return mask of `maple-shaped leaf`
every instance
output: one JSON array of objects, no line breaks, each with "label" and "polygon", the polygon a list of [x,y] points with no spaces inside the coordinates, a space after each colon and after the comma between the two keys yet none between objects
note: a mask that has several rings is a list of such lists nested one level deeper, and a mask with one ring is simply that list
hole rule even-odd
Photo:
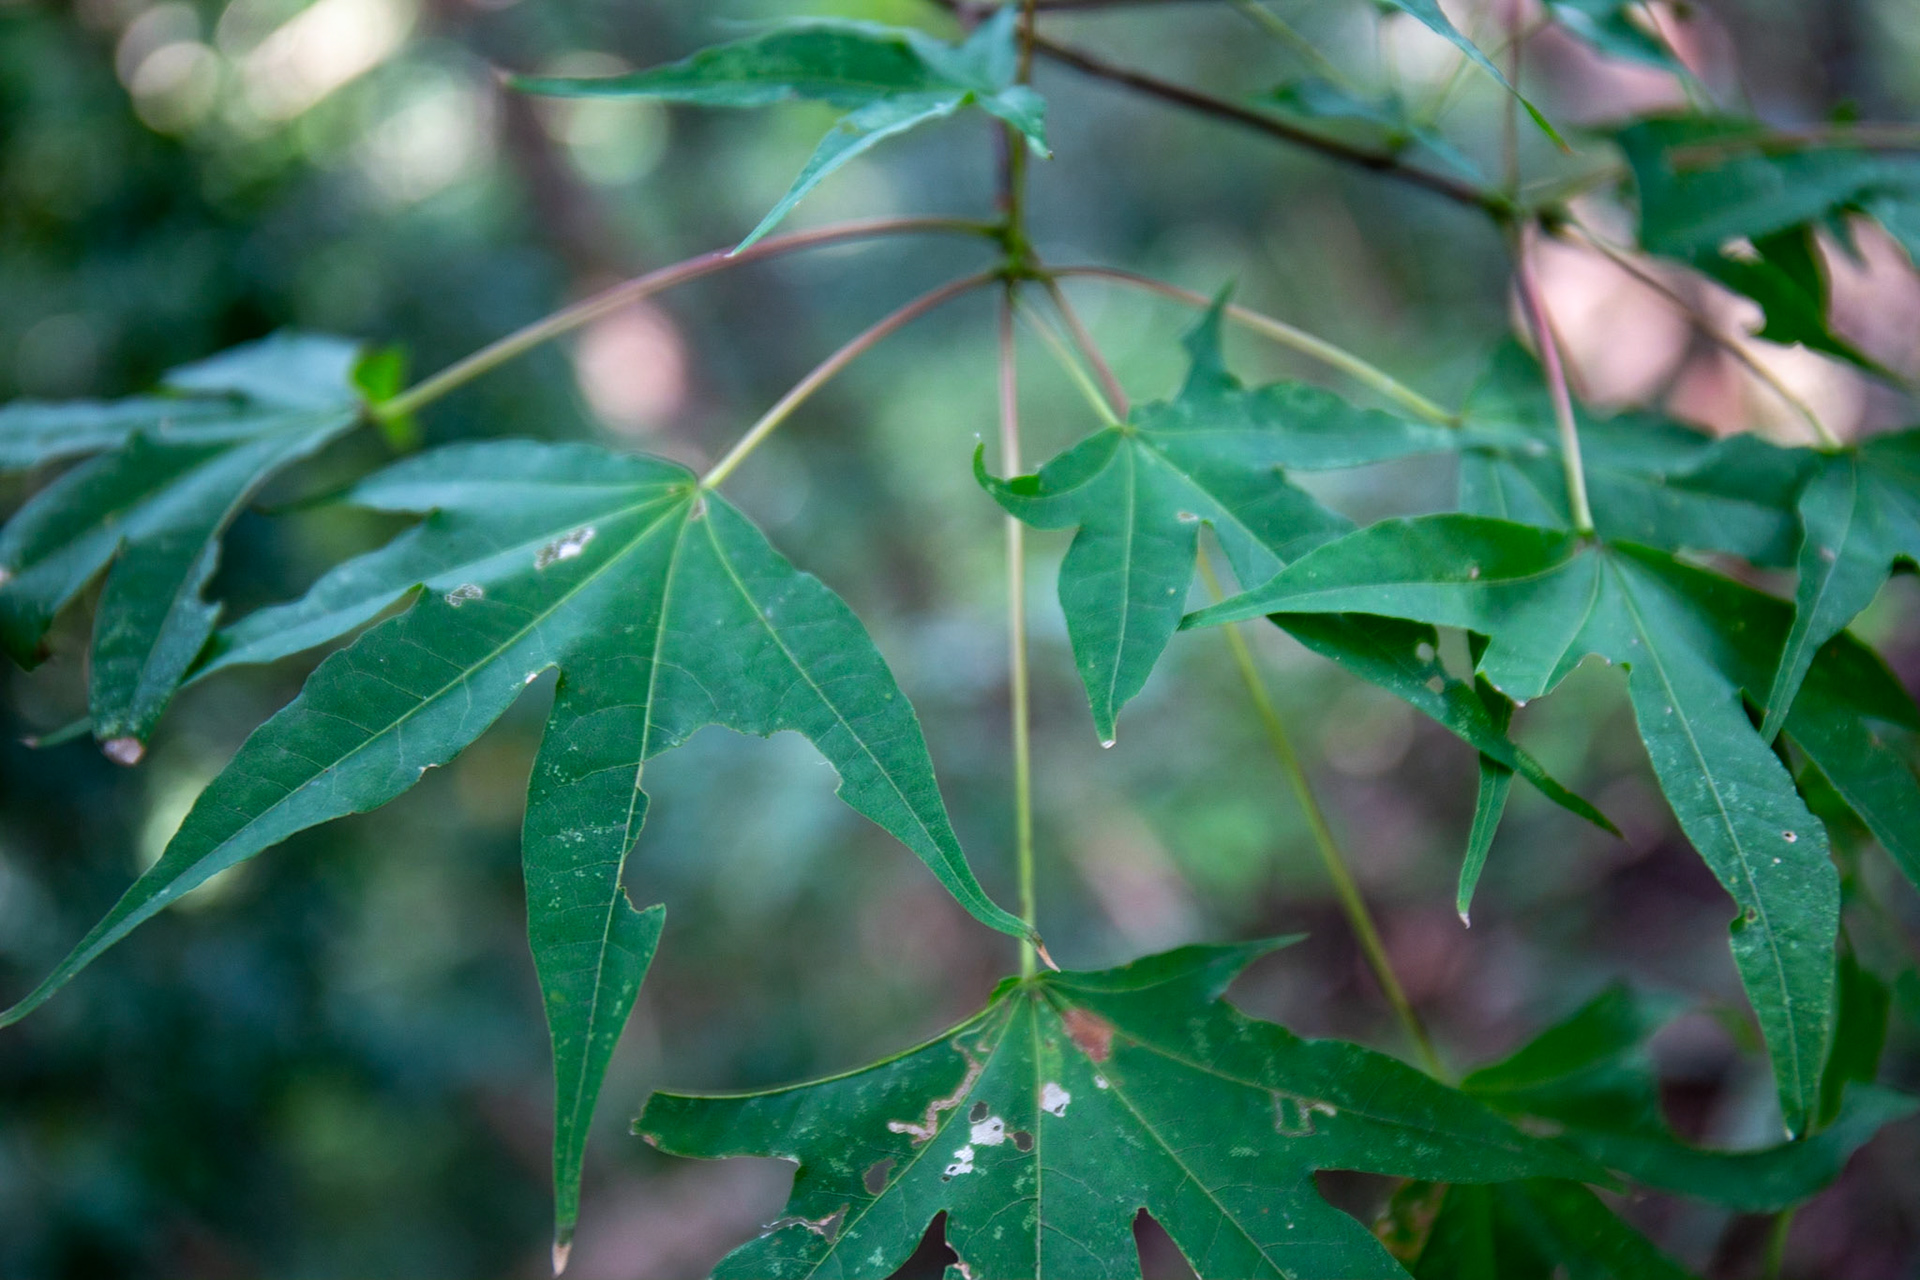
[{"label": "maple-shaped leaf", "polygon": [[1031,931],[988,899],[968,867],[941,800],[917,717],[855,615],[819,581],[794,569],[743,516],[677,464],[583,446],[510,441],[452,446],[403,461],[361,483],[351,500],[374,510],[433,513],[387,547],[336,567],[302,601],[266,611],[238,627],[219,663],[268,660],[347,632],[422,587],[411,609],[374,627],[320,665],[296,699],[254,733],[198,800],[162,856],[34,993],[0,1016],[0,1026],[24,1016],[114,941],[209,877],[306,827],[390,801],[480,736],[543,670],[561,670],[552,710],[532,775],[523,836],[530,938],[553,1035],[557,1080],[555,1170],[561,1243],[574,1225],[582,1147],[604,1072],[655,949],[662,910],[636,911],[622,886],[623,867],[647,813],[644,763],[710,723],[764,736],[791,729],[810,739],[839,773],[841,798],[912,848],[969,912],[992,927],[1021,936]]},{"label": "maple-shaped leaf", "polygon": [[1562,1275],[1587,1280],[1686,1280],[1691,1274],[1623,1221],[1587,1187],[1561,1179],[1532,1179],[1486,1186],[1409,1184],[1394,1195],[1395,1217],[1411,1220],[1402,1229],[1411,1241],[1395,1254],[1405,1259],[1415,1280],[1535,1280]]},{"label": "maple-shaped leaf", "polygon": [[1792,139],[1776,139],[1754,122],[1702,115],[1638,121],[1614,135],[1634,174],[1640,204],[1640,243],[1646,250],[1688,263],[1719,283],[1758,302],[1763,312],[1762,338],[1786,344],[1799,343],[1886,377],[1886,369],[1830,328],[1830,282],[1813,233],[1851,211],[1872,212],[1913,252],[1916,202],[1920,202],[1920,164],[1911,157],[1838,146],[1807,147]]},{"label": "maple-shaped leaf", "polygon": [[[1600,419],[1578,404],[1574,405],[1593,516],[1601,536],[1671,550],[1727,552],[1768,567],[1790,565],[1800,536],[1793,506],[1804,482],[1819,462],[1812,450],[1780,448],[1747,433],[1718,439],[1650,413],[1626,413]],[[1496,351],[1468,401],[1467,417],[1483,430],[1498,423],[1518,438],[1513,441],[1471,440],[1463,449],[1460,472],[1460,507],[1467,512],[1560,529],[1571,528],[1554,416],[1545,381],[1533,356],[1515,342],[1506,342]]]},{"label": "maple-shaped leaf", "polygon": [[780,23],[761,33],[695,53],[680,62],[628,74],[598,78],[517,77],[512,83],[530,93],[569,97],[638,97],[708,106],[753,107],[800,99],[820,101],[847,111],[820,144],[786,194],[737,248],[745,248],[767,234],[821,179],[883,140],[974,105],[1016,128],[1037,154],[1046,154],[1043,100],[1017,79],[1016,6],[1005,6],[988,18],[960,45],[951,45],[917,30],[848,20],[804,19]]},{"label": "maple-shaped leaf", "polygon": [[29,500],[0,531],[0,642],[18,663],[35,662],[50,622],[104,570],[108,570],[96,613],[90,660],[89,708],[93,731],[114,758],[130,764],[213,630],[219,608],[201,595],[217,564],[222,534],[251,496],[274,475],[356,425],[363,401],[353,379],[360,348],[337,338],[283,333],[170,372],[160,394],[113,402],[47,403],[18,401],[0,408],[0,468],[23,468],[90,454]]},{"label": "maple-shaped leaf", "polygon": [[1823,1109],[1818,1129],[1800,1140],[1747,1150],[1706,1149],[1680,1140],[1665,1121],[1648,1040],[1683,1009],[1679,1001],[1613,986],[1503,1060],[1467,1075],[1460,1088],[1533,1128],[1550,1128],[1558,1139],[1636,1184],[1748,1212],[1772,1212],[1804,1201],[1833,1182],[1851,1154],[1885,1126],[1920,1111],[1920,1101],[1871,1083],[1880,1041],[1860,1034],[1860,993],[1865,984],[1857,966],[1850,966],[1851,1000],[1843,1002],[1843,1020],[1863,1043],[1850,1046],[1838,1072],[1829,1065],[1831,1106]]},{"label": "maple-shaped leaf", "polygon": [[1496,688],[1522,704],[1547,692],[1590,653],[1624,666],[1640,734],[1682,829],[1740,907],[1731,929],[1734,956],[1771,1052],[1784,1117],[1790,1131],[1802,1132],[1817,1097],[1819,1074],[1832,1033],[1839,888],[1824,830],[1799,798],[1792,778],[1746,717],[1742,695],[1765,681],[1765,651],[1784,623],[1778,601],[1649,549],[1475,516],[1450,515],[1382,522],[1313,551],[1258,588],[1188,619],[1192,625],[1298,612],[1371,612],[1463,628],[1488,638],[1478,669]]},{"label": "maple-shaped leaf", "polygon": [[[1143,687],[1179,625],[1193,580],[1201,526],[1210,527],[1241,583],[1260,582],[1309,549],[1352,530],[1353,524],[1287,481],[1286,470],[1336,469],[1520,437],[1497,428],[1467,432],[1360,408],[1325,390],[1293,382],[1246,388],[1226,368],[1221,343],[1224,297],[1184,336],[1191,370],[1174,399],[1136,406],[1126,422],[1106,427],[1062,453],[1033,475],[996,480],[984,468],[984,449],[975,451],[976,478],[1007,512],[1036,527],[1078,529],[1059,571],[1058,595],[1100,740],[1114,741],[1118,713]],[[1404,698],[1482,752],[1492,791],[1504,796],[1504,780],[1517,770],[1551,799],[1611,831],[1611,825],[1593,807],[1565,789],[1508,739],[1499,707],[1443,668],[1432,627],[1382,618],[1302,616],[1282,623],[1303,645]],[[1490,842],[1498,811],[1474,828]]]},{"label": "maple-shaped leaf", "polygon": [[715,1275],[770,1280],[813,1276],[886,1277],[907,1258],[936,1214],[946,1213],[946,1241],[970,1280],[1068,1280],[1139,1275],[1132,1223],[1143,1208],[1167,1230],[1201,1280],[1368,1280],[1405,1274],[1365,1227],[1319,1198],[1313,1171],[1338,1168],[1470,1184],[1535,1176],[1590,1177],[1583,1159],[1512,1128],[1480,1104],[1389,1057],[1350,1043],[1302,1040],[1276,1025],[1247,1018],[1219,998],[1228,984],[1251,961],[1280,943],[1188,947],[1104,972],[1050,974],[1002,983],[981,1012],[930,1042],[869,1067],[794,1087],[733,1097],[655,1093],[634,1129],[667,1153],[702,1157],[779,1156],[799,1164],[783,1218],[722,1262]]},{"label": "maple-shaped leaf", "polygon": [[1873,438],[1853,448],[1820,455],[1817,468],[1800,493],[1798,509],[1804,535],[1799,550],[1795,618],[1766,701],[1767,715],[1762,734],[1770,738],[1779,730],[1816,653],[1870,603],[1897,565],[1913,565],[1920,556],[1920,430]]},{"label": "maple-shaped leaf", "polygon": [[1920,198],[1920,160],[1911,155],[1838,145],[1807,146],[1795,139],[1776,137],[1754,121],[1710,116],[1676,116],[1638,121],[1614,135],[1634,173],[1639,202],[1640,243],[1651,252],[1682,259],[1719,251],[1731,241],[1761,238],[1796,227],[1823,222],[1839,211],[1856,208],[1870,211],[1887,202],[1906,204]]}]

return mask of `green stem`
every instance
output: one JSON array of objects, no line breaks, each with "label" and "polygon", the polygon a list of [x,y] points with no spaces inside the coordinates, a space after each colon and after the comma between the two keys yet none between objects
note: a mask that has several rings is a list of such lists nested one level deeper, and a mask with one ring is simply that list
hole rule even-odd
[{"label": "green stem", "polygon": [[1106,401],[1116,415],[1124,419],[1130,412],[1129,399],[1109,363],[1103,355],[1057,280],[1048,277],[1044,282],[1056,310],[1060,315],[1076,345],[1091,365],[1104,390]]},{"label": "green stem", "polygon": [[[1237,623],[1221,627],[1251,701],[1265,729],[1271,748],[1299,803],[1343,911],[1380,988],[1412,1042],[1425,1069],[1436,1078],[1444,1078],[1444,1068],[1427,1031],[1397,978],[1376,924],[1307,777],[1287,730],[1270,698]],[[1196,560],[1202,578],[1216,603],[1225,596],[1204,549]]]},{"label": "green stem", "polygon": [[768,436],[821,387],[872,347],[908,324],[953,299],[1000,278],[1000,271],[992,270],[957,280],[923,295],[896,310],[840,348],[807,375],[770,408],[702,478],[699,485],[704,489],[716,489]]},{"label": "green stem", "polygon": [[1555,416],[1572,521],[1576,533],[1589,536],[1595,529],[1588,495],[1580,441],[1561,353],[1540,293],[1523,235],[1514,240],[1515,278],[1521,306],[1541,360]]},{"label": "green stem", "polygon": [[[1024,526],[1016,516],[1005,516],[1007,563],[1012,740],[1014,770],[1015,836],[1020,913],[1031,934],[1037,929],[1033,827],[1029,673],[1027,645]],[[999,318],[999,408],[1001,469],[1013,476],[1021,471],[1014,319],[1015,301],[1012,281],[1008,283]],[[1021,977],[1032,977],[1036,971],[1036,952],[1031,942],[1022,942],[1020,964]]]},{"label": "green stem", "polygon": [[765,239],[741,252],[714,250],[626,281],[555,312],[496,341],[371,409],[372,416],[379,421],[399,420],[533,348],[666,289],[736,266],[804,249],[864,238],[913,233],[960,234],[990,237],[996,233],[991,225],[960,218],[873,218]]},{"label": "green stem", "polygon": [[1115,409],[1076,358],[1064,339],[1060,337],[1046,321],[1031,308],[1016,301],[1016,308],[1041,338],[1062,369],[1068,375],[1089,405],[1107,428],[1122,425]]},{"label": "green stem", "polygon": [[[1342,372],[1419,418],[1442,426],[1459,426],[1461,419],[1353,353],[1277,319],[1231,303],[1224,312],[1230,320],[1273,341],[1307,355]],[[1083,277],[1110,280],[1204,309],[1214,305],[1207,296],[1154,278],[1116,268],[1081,266],[1048,269],[1047,278]]]},{"label": "green stem", "polygon": [[1796,1212],[1795,1208],[1788,1208],[1775,1214],[1767,1236],[1762,1275],[1764,1280],[1779,1280],[1784,1264],[1786,1248]]}]

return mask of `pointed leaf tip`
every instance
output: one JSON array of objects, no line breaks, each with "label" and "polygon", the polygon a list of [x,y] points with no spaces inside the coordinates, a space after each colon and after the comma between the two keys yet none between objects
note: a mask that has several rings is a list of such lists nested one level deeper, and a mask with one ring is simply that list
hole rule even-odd
[{"label": "pointed leaf tip", "polygon": [[572,1246],[571,1241],[556,1241],[552,1247],[552,1263],[554,1276],[559,1277],[565,1272],[569,1259]]}]

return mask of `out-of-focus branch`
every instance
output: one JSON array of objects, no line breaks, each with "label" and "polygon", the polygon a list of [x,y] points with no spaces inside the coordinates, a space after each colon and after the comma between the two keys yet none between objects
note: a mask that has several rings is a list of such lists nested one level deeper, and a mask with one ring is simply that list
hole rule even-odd
[{"label": "out-of-focus branch", "polygon": [[[1409,164],[1397,153],[1360,147],[1306,129],[1273,115],[1105,60],[1098,56],[1043,35],[1035,37],[1033,49],[1049,60],[1093,77],[1195,112],[1248,127],[1333,160],[1374,172],[1480,210],[1503,222],[1516,212],[1513,203],[1503,194]],[[962,0],[932,0],[946,9],[963,15],[972,11]],[[1061,7],[1040,2],[1041,10]]]}]

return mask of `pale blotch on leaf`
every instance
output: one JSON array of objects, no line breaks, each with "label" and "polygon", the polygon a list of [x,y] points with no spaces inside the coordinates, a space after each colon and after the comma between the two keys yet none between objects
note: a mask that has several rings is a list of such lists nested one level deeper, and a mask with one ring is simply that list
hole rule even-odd
[{"label": "pale blotch on leaf", "polygon": [[479,599],[484,597],[484,589],[477,584],[465,583],[444,594],[444,600],[450,607],[458,608],[466,602]]},{"label": "pale blotch on leaf", "polygon": [[576,530],[548,543],[537,552],[535,559],[535,570],[543,570],[555,563],[578,557],[597,534],[595,528],[588,526]]},{"label": "pale blotch on leaf", "polygon": [[988,1115],[985,1119],[972,1123],[969,1138],[970,1146],[998,1146],[1005,1142],[1007,1137],[1004,1121],[1001,1117]]},{"label": "pale blotch on leaf", "polygon": [[1071,1094],[1056,1082],[1049,1081],[1044,1084],[1041,1100],[1041,1109],[1049,1114],[1063,1118],[1071,1099]]},{"label": "pale blotch on leaf", "polygon": [[957,1149],[954,1154],[954,1160],[946,1166],[943,1172],[943,1180],[973,1172],[974,1148],[969,1145]]}]

